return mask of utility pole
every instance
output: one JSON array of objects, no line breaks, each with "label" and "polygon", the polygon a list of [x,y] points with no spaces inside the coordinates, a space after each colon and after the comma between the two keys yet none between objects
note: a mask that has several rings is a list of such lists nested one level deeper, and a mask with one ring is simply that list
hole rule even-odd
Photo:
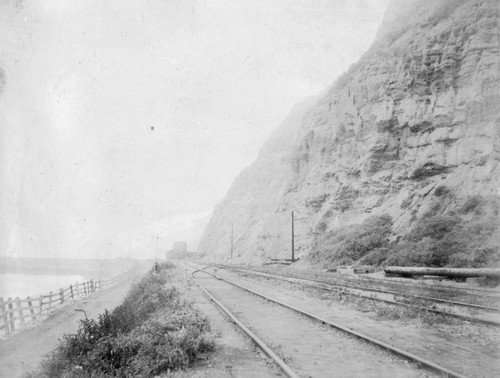
[{"label": "utility pole", "polygon": [[155,266],[155,270],[157,273],[158,269],[158,261],[157,263],[158,255],[158,242],[159,238],[157,234],[156,241],[156,249]]},{"label": "utility pole", "polygon": [[233,259],[233,242],[234,230],[234,226],[232,222],[231,225],[231,259]]},{"label": "utility pole", "polygon": [[291,221],[292,219],[291,227],[292,237],[291,242],[292,258],[291,260],[293,264],[294,260],[294,211],[292,211],[291,214]]}]

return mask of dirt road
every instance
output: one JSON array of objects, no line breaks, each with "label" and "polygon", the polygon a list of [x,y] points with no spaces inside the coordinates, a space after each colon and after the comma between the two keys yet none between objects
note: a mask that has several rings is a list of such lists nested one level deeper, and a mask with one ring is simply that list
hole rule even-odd
[{"label": "dirt road", "polygon": [[131,284],[142,277],[150,267],[149,264],[141,263],[128,272],[119,280],[103,290],[79,301],[70,304],[58,310],[38,325],[21,331],[5,340],[0,340],[0,377],[21,377],[25,374],[34,370],[45,355],[58,345],[58,341],[64,334],[76,332],[80,320],[85,317],[84,313],[76,310],[84,310],[89,318],[95,317],[106,309],[110,310],[121,303]]}]

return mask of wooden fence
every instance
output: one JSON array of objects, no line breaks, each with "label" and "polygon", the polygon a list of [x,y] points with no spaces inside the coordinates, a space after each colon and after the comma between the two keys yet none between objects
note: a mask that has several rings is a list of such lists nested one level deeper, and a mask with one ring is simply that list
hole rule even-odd
[{"label": "wooden fence", "polygon": [[86,282],[73,284],[66,288],[60,288],[58,291],[45,294],[33,298],[29,297],[22,299],[18,297],[5,299],[0,296],[0,331],[4,330],[7,336],[17,329],[25,327],[29,321],[34,321],[38,318],[56,308],[61,306],[70,301],[74,301],[85,297],[116,281],[120,276],[107,280],[91,280]]}]

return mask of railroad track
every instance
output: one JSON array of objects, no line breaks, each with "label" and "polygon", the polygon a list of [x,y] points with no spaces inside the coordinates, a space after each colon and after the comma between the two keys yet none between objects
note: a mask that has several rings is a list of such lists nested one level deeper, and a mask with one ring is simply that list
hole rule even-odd
[{"label": "railroad track", "polygon": [[[280,273],[274,273],[264,272],[252,269],[216,264],[215,266],[220,269],[227,269],[244,273],[263,276],[289,282],[302,283],[319,289],[339,292],[369,300],[383,302],[388,304],[407,307],[412,309],[425,311],[470,322],[486,324],[492,326],[499,327],[500,323],[499,318],[496,314],[500,313],[500,309],[496,307],[486,306],[431,297],[375,288],[371,288],[350,283],[341,283],[301,277],[297,274],[291,275]],[[478,311],[487,312],[490,317],[480,317],[452,312],[445,310],[435,308],[435,303],[439,303],[454,307],[461,307]],[[363,292],[375,293],[394,296],[390,299],[377,297]],[[427,302],[427,305],[416,305],[408,302],[416,300]]]},{"label": "railroad track", "polygon": [[[219,267],[263,273],[290,278],[296,278],[327,284],[359,289],[368,291],[385,293],[397,295],[403,295],[409,297],[420,299],[424,299],[436,302],[448,303],[453,305],[492,311],[495,312],[500,312],[500,307],[488,306],[481,305],[474,303],[470,303],[420,295],[413,294],[405,292],[386,289],[382,289],[375,287],[365,286],[358,283],[366,280],[376,285],[380,283],[379,279],[364,277],[359,277],[359,279],[349,279],[345,280],[329,277],[331,279],[323,278],[324,279],[313,278],[309,275],[287,274],[237,267],[229,265],[217,264]],[[410,285],[410,288],[416,289],[420,289],[424,288],[425,290],[434,289],[434,287],[420,287],[406,283],[406,285]],[[392,286],[399,285],[401,283],[382,279],[380,281],[389,282]],[[447,286],[441,286],[437,289],[442,291],[442,288]],[[450,288],[455,293],[458,291],[454,288]],[[477,295],[477,293],[472,293],[472,295]],[[490,297],[487,293],[485,297]],[[493,296],[494,299],[499,297]]]},{"label": "railroad track", "polygon": [[[500,289],[484,289],[469,287],[463,287],[459,288],[455,286],[432,283],[432,284],[419,281],[404,279],[398,280],[383,278],[378,278],[361,275],[357,275],[353,278],[343,274],[333,274],[325,272],[317,272],[313,273],[307,272],[300,272],[300,274],[308,278],[340,281],[346,283],[364,283],[371,286],[376,285],[380,287],[384,286],[389,287],[395,287],[399,288],[404,286],[411,290],[426,291],[434,293],[438,293],[446,297],[466,296],[466,295],[484,299],[485,302],[489,303],[493,300],[498,301],[500,306]],[[273,273],[274,271],[264,268],[253,267],[254,270]],[[233,265],[225,265],[232,267],[240,267]]]},{"label": "railroad track", "polygon": [[[369,336],[330,321],[305,310],[293,306],[284,302],[272,298],[264,294],[251,289],[236,282],[207,271],[214,266],[207,265],[203,268],[189,264],[193,269],[191,273],[191,278],[216,305],[225,313],[229,316],[232,321],[246,333],[263,352],[271,358],[288,377],[298,377],[306,373],[303,371],[297,371],[286,362],[284,358],[280,357],[281,353],[274,350],[235,315],[236,311],[232,311],[219,299],[204,285],[196,274],[203,273],[218,281],[237,288],[241,291],[263,299],[269,303],[276,305],[300,315],[306,317],[314,322],[341,332],[385,351],[401,359],[415,363],[417,367],[422,367],[446,377],[466,377],[464,375],[421,357]],[[345,376],[345,374],[337,374],[333,373],[333,375]],[[395,370],[392,375],[399,376]],[[231,303],[230,298],[226,299]],[[238,313],[242,312],[237,308]],[[282,321],[281,317],[278,322]],[[314,376],[307,373],[306,375]],[[274,312],[275,310],[267,312]]]},{"label": "railroad track", "polygon": [[[489,303],[493,300],[500,301],[500,291],[495,289],[483,289],[467,287],[459,288],[450,285],[418,283],[411,280],[393,280],[385,278],[379,278],[369,277],[362,275],[358,275],[355,277],[351,277],[341,274],[334,274],[323,272],[309,273],[311,272],[300,272],[300,275],[309,278],[326,280],[347,283],[354,283],[358,284],[362,283],[366,285],[390,288],[398,288],[405,287],[410,290],[429,292],[447,297],[473,296],[475,298],[479,298],[484,300],[484,302]],[[255,267],[252,269],[274,273],[263,268],[261,270]]]},{"label": "railroad track", "polygon": [[[384,278],[377,278],[362,276],[360,276],[359,279],[365,281],[371,282],[376,284],[383,283],[387,285],[400,285],[410,287],[417,287],[418,289],[438,291],[442,291],[443,293],[447,293],[452,292],[457,290],[457,288],[450,285],[434,284],[428,284],[422,283],[417,285],[413,282],[409,282],[402,280],[397,281]],[[479,295],[486,298],[491,298],[500,299],[500,291],[493,289],[484,289],[469,287],[467,288],[462,288],[458,289],[465,294],[472,295]]]}]

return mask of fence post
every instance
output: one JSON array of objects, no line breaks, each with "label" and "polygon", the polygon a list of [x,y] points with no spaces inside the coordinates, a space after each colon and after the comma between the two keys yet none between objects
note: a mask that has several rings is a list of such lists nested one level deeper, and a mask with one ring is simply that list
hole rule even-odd
[{"label": "fence post", "polygon": [[91,288],[91,292],[94,293],[95,291],[95,287],[94,282],[92,279],[90,282]]},{"label": "fence post", "polygon": [[64,302],[64,289],[62,288],[60,288],[60,304],[63,304]]},{"label": "fence post", "polygon": [[36,320],[36,316],[35,311],[34,311],[32,302],[30,297],[28,295],[27,299],[30,313],[30,316],[32,320]]},{"label": "fence post", "polygon": [[25,319],[24,316],[21,302],[19,298],[20,297],[16,297],[15,299],[17,306],[18,311],[21,325],[21,327],[25,327],[26,325]]},{"label": "fence post", "polygon": [[52,307],[52,301],[53,293],[54,292],[50,291],[49,296],[49,311]]},{"label": "fence post", "polygon": [[5,334],[8,336],[10,333],[9,328],[8,319],[6,311],[5,304],[3,297],[0,297],[0,309],[2,317],[3,322],[5,326]]},{"label": "fence post", "polygon": [[80,296],[79,285],[77,281],[75,285],[77,293],[77,297],[80,298]]},{"label": "fence post", "polygon": [[9,311],[8,315],[9,319],[10,331],[11,333],[15,331],[15,321],[13,307],[12,298],[8,298],[8,309]]},{"label": "fence post", "polygon": [[71,299],[74,300],[73,285],[70,285],[70,291]]},{"label": "fence post", "polygon": [[43,309],[43,295],[40,295],[39,302],[40,304],[39,309],[39,313],[41,316]]}]

